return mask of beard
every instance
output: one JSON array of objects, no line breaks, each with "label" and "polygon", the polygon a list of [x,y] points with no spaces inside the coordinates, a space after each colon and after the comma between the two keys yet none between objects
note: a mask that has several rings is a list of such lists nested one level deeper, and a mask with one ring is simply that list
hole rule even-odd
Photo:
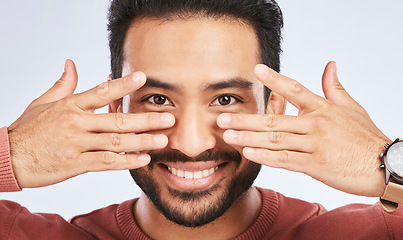
[{"label": "beard", "polygon": [[167,186],[166,189],[170,197],[169,199],[163,199],[161,195],[162,188],[157,182],[153,176],[152,169],[158,164],[162,162],[192,162],[218,160],[224,160],[227,164],[234,163],[238,169],[242,159],[241,154],[234,149],[226,150],[211,149],[204,152],[192,159],[178,150],[169,149],[171,150],[154,151],[150,151],[151,161],[147,169],[145,168],[130,170],[131,175],[137,184],[160,212],[170,221],[182,226],[195,228],[203,226],[215,220],[223,215],[231,206],[234,202],[238,199],[251,187],[261,168],[260,164],[249,161],[243,170],[226,181],[223,180],[207,189],[192,191],[180,191]]}]

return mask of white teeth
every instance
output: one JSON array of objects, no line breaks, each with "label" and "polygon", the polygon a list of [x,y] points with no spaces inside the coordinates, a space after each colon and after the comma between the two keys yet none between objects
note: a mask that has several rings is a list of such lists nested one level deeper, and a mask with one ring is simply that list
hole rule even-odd
[{"label": "white teeth", "polygon": [[193,179],[193,172],[184,171],[186,172],[184,172],[185,174],[185,178],[188,179]]},{"label": "white teeth", "polygon": [[179,177],[185,178],[184,177],[184,171],[180,170],[177,170],[177,174],[175,174]]},{"label": "white teeth", "polygon": [[204,177],[206,177],[214,173],[218,168],[218,166],[215,167],[201,171],[192,172],[188,171],[184,171],[179,169],[171,168],[173,167],[168,167],[168,170],[173,174],[179,177],[187,179],[200,179]]},{"label": "white teeth", "polygon": [[199,179],[203,177],[202,171],[198,171],[193,173],[193,178],[195,179]]}]

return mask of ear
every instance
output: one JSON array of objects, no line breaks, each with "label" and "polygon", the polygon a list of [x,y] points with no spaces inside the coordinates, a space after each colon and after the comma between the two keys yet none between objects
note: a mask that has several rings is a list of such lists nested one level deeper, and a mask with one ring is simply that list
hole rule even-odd
[{"label": "ear", "polygon": [[280,95],[272,91],[271,91],[269,99],[267,105],[266,113],[274,114],[279,115],[283,115],[285,114],[286,106],[286,100]]},{"label": "ear", "polygon": [[[109,104],[108,107],[109,113],[116,113],[120,111],[120,107],[121,101],[122,100],[118,99],[114,101]],[[112,80],[112,76],[110,73],[107,78],[107,81],[111,81]]]}]

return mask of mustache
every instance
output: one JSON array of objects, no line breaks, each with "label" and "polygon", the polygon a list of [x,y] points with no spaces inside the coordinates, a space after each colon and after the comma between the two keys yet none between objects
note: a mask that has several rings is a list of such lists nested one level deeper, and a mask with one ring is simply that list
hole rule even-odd
[{"label": "mustache", "polygon": [[241,162],[242,157],[240,153],[234,149],[233,150],[225,149],[210,149],[203,152],[195,157],[190,157],[178,150],[174,149],[167,150],[153,150],[147,153],[151,156],[151,160],[150,164],[157,164],[163,162],[196,162],[217,160],[222,160],[230,162],[234,162],[238,167]]}]

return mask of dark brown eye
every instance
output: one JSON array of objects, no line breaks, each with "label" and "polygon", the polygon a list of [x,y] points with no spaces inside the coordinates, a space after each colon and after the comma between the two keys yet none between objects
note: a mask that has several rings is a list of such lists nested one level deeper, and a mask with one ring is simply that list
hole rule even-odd
[{"label": "dark brown eye", "polygon": [[158,95],[160,96],[154,96],[154,103],[159,105],[163,105],[166,103],[167,99],[165,96]]},{"label": "dark brown eye", "polygon": [[158,105],[160,106],[173,105],[169,98],[163,95],[152,95],[145,99],[145,101],[147,101],[151,103],[151,104]]},{"label": "dark brown eye", "polygon": [[230,104],[232,99],[231,98],[230,96],[226,95],[222,96],[221,95],[218,99],[218,103],[221,105],[226,105]]},{"label": "dark brown eye", "polygon": [[239,102],[243,102],[240,99],[231,95],[221,95],[217,97],[216,97],[214,101],[210,104],[213,106],[226,106],[235,104]]}]

